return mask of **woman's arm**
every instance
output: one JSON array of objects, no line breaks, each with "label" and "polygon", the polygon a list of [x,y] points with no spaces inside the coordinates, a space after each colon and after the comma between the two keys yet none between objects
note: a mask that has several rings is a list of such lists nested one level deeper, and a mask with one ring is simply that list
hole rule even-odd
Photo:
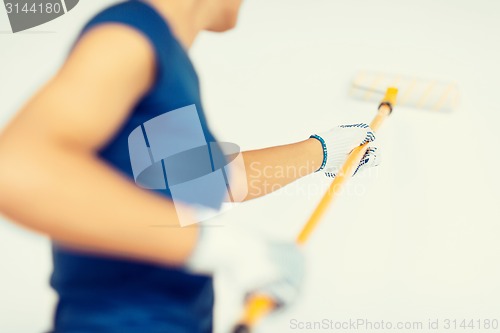
[{"label": "woman's arm", "polygon": [[277,190],[298,179],[314,172],[319,169],[323,161],[323,151],[321,143],[315,139],[308,139],[308,140],[286,145],[244,152],[243,155],[247,180],[248,195],[246,196],[245,200],[257,198]]},{"label": "woman's arm", "polygon": [[[245,169],[244,179],[246,183],[247,194],[244,200],[256,198],[276,190],[299,178],[321,169],[329,177],[334,177],[352,150],[356,147],[375,140],[375,136],[371,128],[367,124],[359,123],[348,125],[340,125],[304,141],[288,145],[247,152],[243,153]],[[376,147],[368,147],[353,175],[361,170],[378,165],[379,160]],[[238,183],[245,183],[243,180]]]},{"label": "woman's arm", "polygon": [[[196,242],[198,232],[196,228],[179,228],[175,209],[171,201],[140,189],[95,156],[95,152],[111,138],[124,121],[135,104],[149,88],[153,80],[154,54],[146,39],[133,30],[124,26],[108,25],[94,29],[82,38],[59,73],[29,102],[0,136],[0,211],[13,220],[27,227],[48,235],[59,243],[83,250],[171,265],[181,265],[190,254]],[[169,225],[174,227],[155,228],[154,225]]]}]

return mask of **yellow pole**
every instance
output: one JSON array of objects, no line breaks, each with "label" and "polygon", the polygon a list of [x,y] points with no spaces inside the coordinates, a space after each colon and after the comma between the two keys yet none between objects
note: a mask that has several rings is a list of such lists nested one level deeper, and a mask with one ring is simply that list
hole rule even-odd
[{"label": "yellow pole", "polygon": [[[297,244],[302,245],[307,241],[312,233],[327,210],[332,201],[341,189],[343,184],[351,177],[364,155],[368,147],[369,143],[365,144],[353,149],[343,165],[307,222],[299,234],[296,240]],[[257,322],[275,309],[276,305],[272,299],[265,295],[259,295],[257,294],[252,296],[247,300],[245,312],[239,323],[235,328],[234,333],[248,333],[255,326]],[[388,88],[386,94],[379,107],[377,114],[370,124],[371,128],[376,131],[380,128],[385,119],[389,116],[396,101],[398,90],[395,88]]]},{"label": "yellow pole", "polygon": [[[348,157],[321,200],[298,236],[296,242],[301,245],[305,243],[319,222],[337,193],[341,190],[343,184],[351,177],[364,155],[368,147],[369,143],[366,143],[358,147],[353,150]],[[380,106],[377,114],[370,124],[370,126],[375,132],[379,129],[385,119],[391,112],[391,108],[395,103],[397,92],[397,88],[389,88]]]}]

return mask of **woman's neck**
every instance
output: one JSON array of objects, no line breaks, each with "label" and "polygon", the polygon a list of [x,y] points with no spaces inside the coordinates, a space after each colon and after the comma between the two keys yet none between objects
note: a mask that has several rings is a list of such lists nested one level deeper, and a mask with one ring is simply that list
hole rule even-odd
[{"label": "woman's neck", "polygon": [[161,15],[166,19],[175,36],[186,49],[189,49],[198,34],[203,28],[199,7],[194,0],[183,0],[179,1],[173,0],[142,0],[149,4]]}]

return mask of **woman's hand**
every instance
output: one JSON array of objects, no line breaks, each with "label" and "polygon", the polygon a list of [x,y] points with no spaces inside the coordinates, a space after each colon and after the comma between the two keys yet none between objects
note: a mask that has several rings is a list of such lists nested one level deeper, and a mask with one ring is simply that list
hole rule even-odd
[{"label": "woman's hand", "polygon": [[202,225],[200,229],[199,238],[194,252],[187,262],[187,269],[194,273],[211,275],[217,273],[225,274],[233,283],[235,287],[247,294],[259,293],[271,297],[280,306],[286,306],[295,300],[302,284],[304,273],[304,258],[298,246],[293,243],[273,242],[266,239],[257,234],[231,227],[211,227]]},{"label": "woman's hand", "polygon": [[[368,142],[373,142],[375,139],[374,131],[366,124],[361,123],[349,125],[340,125],[326,132],[312,135],[311,138],[314,138],[321,142],[323,149],[323,162],[321,166],[317,171],[324,171],[326,176],[333,178],[338,172],[348,156],[353,149]],[[376,147],[369,147],[366,152],[358,167],[354,172],[354,175],[359,171],[379,164],[380,156]]]}]

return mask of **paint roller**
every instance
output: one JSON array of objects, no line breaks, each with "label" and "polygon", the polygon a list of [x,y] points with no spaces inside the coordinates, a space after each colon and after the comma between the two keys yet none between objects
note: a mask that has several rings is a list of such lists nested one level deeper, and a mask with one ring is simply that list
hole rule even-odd
[{"label": "paint roller", "polygon": [[384,96],[386,87],[397,87],[399,91],[398,96],[398,106],[405,106],[441,112],[449,112],[454,110],[458,104],[459,98],[459,91],[456,84],[435,80],[416,78],[400,75],[390,74],[368,71],[361,71],[353,79],[350,91],[350,96],[356,99],[366,101],[377,102]]}]

